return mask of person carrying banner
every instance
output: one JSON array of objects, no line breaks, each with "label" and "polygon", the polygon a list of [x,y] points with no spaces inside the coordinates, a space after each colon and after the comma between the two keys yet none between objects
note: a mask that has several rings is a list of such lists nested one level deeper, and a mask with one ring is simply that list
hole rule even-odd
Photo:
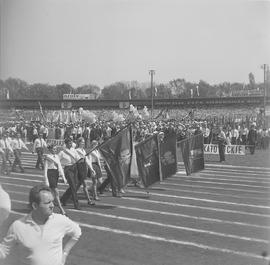
[{"label": "person carrying banner", "polygon": [[53,144],[52,144],[47,147],[50,153],[45,156],[44,163],[44,174],[45,184],[50,187],[59,207],[61,214],[65,215],[66,214],[61,204],[59,196],[59,192],[57,188],[58,180],[61,176],[65,184],[67,184],[67,181],[65,177],[64,172],[57,154],[57,147]]},{"label": "person carrying banner", "polygon": [[61,151],[60,151],[58,155],[62,166],[64,167],[64,174],[66,178],[69,185],[69,187],[62,196],[60,200],[63,206],[65,206],[67,202],[71,195],[72,197],[75,209],[79,210],[80,208],[76,189],[78,181],[78,173],[77,166],[76,162],[81,159],[77,152],[72,146],[73,142],[71,138],[67,138],[66,137],[65,142],[66,147]]},{"label": "person carrying banner", "polygon": [[97,149],[93,149],[99,144],[98,143],[96,140],[93,140],[90,145],[90,150],[92,150],[91,152],[88,156],[92,164],[93,169],[95,173],[96,174],[90,174],[91,172],[90,170],[88,176],[89,177],[92,179],[92,192],[94,200],[100,200],[97,193],[97,186],[99,182],[100,184],[100,180],[102,176],[101,167],[101,155]]},{"label": "person carrying banner", "polygon": [[225,161],[225,154],[226,138],[227,140],[226,136],[225,132],[224,132],[222,127],[219,127],[218,132],[217,138],[218,140],[218,145],[220,161],[221,162]]},{"label": "person carrying banner", "polygon": [[91,157],[87,156],[86,157],[86,152],[84,148],[85,146],[85,141],[83,137],[79,137],[77,143],[78,141],[78,146],[76,149],[77,152],[80,157],[79,161],[77,161],[78,177],[78,182],[76,188],[76,193],[82,184],[83,186],[83,190],[88,202],[88,205],[95,205],[95,202],[91,199],[89,194],[88,191],[86,181],[85,181],[89,171],[91,175],[95,175],[95,172],[92,166],[92,164]]},{"label": "person carrying banner", "polygon": [[34,187],[30,190],[29,197],[29,205],[31,209],[30,213],[13,222],[10,227],[0,246],[0,260],[8,258],[9,255],[13,262],[13,264],[38,265],[62,265],[66,264],[66,260],[71,250],[78,241],[82,233],[79,225],[64,215],[53,213],[54,205],[54,199],[51,190],[48,186],[42,184]]},{"label": "person carrying banner", "polygon": [[102,183],[98,189],[99,193],[102,194],[103,194],[104,191],[108,184],[109,185],[110,183],[111,187],[112,195],[113,197],[117,197],[116,183],[114,181],[111,173],[108,166],[107,165],[106,163],[104,166],[104,168],[107,174],[107,177]]},{"label": "person carrying banner", "polygon": [[38,170],[40,167],[38,166],[41,166],[41,169],[44,170],[43,156],[44,152],[44,148],[48,147],[44,139],[43,138],[43,134],[41,133],[40,132],[38,138],[34,141],[32,153],[36,152],[37,154],[37,159],[36,166],[35,166]]},{"label": "person carrying banner", "polygon": [[17,133],[16,136],[16,138],[11,141],[11,146],[13,150],[15,159],[14,160],[12,167],[12,171],[15,172],[16,170],[16,166],[18,165],[22,173],[23,171],[24,173],[24,167],[23,169],[20,157],[21,159],[21,149],[25,149],[29,151],[28,147],[25,145],[21,138],[21,134],[19,133]]}]

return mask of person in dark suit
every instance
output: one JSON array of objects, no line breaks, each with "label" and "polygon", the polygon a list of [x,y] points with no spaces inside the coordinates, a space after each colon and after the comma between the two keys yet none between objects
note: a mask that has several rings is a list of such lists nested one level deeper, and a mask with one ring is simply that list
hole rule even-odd
[{"label": "person in dark suit", "polygon": [[251,152],[249,153],[253,155],[255,152],[255,148],[257,140],[257,132],[255,128],[255,126],[256,125],[252,124],[248,134],[248,137],[247,138],[250,151]]},{"label": "person in dark suit", "polygon": [[219,127],[218,131],[218,135],[217,137],[218,141],[218,145],[220,161],[221,162],[225,161],[225,152],[226,140],[226,136],[225,132],[224,132],[222,127]]}]

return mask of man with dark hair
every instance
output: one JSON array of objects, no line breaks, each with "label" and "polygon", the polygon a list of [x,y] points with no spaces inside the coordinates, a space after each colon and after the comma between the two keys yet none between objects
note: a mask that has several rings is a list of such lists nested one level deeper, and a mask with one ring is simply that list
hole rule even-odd
[{"label": "man with dark hair", "polygon": [[[10,227],[6,236],[0,245],[0,259],[5,259],[9,254],[15,259],[14,264],[49,265],[61,265],[65,264],[66,259],[71,249],[77,242],[81,235],[81,230],[78,224],[77,224],[64,215],[53,213],[54,206],[53,202],[54,198],[52,192],[48,186],[42,184],[34,187],[30,190],[29,197],[29,204],[31,211],[29,214],[15,221]],[[68,238],[63,245],[63,238],[67,236]],[[14,252],[12,251],[14,247]]]},{"label": "man with dark hair", "polygon": [[40,164],[41,166],[42,171],[44,169],[43,156],[44,152],[44,148],[48,146],[43,138],[43,134],[41,133],[40,132],[38,138],[36,138],[33,145],[33,149],[32,153],[36,152],[37,153],[37,157],[36,168],[39,169]]},{"label": "man with dark hair", "polygon": [[78,199],[77,194],[78,174],[77,166],[76,162],[81,159],[77,152],[72,146],[73,146],[73,142],[71,138],[67,138],[66,137],[65,142],[66,147],[61,151],[60,151],[58,155],[62,166],[63,166],[65,176],[69,185],[69,187],[62,196],[60,200],[61,200],[62,205],[65,206],[67,202],[71,195],[73,200],[74,206],[74,208],[79,210],[80,208]]}]

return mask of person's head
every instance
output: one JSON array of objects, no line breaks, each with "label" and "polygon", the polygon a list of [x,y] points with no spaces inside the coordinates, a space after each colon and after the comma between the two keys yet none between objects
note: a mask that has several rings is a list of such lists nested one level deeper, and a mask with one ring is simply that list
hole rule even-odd
[{"label": "person's head", "polygon": [[50,153],[55,154],[57,153],[57,148],[55,144],[49,144],[48,147],[47,147],[50,152]]},{"label": "person's head", "polygon": [[43,135],[40,131],[38,135],[40,139],[41,137],[42,139]]},{"label": "person's head", "polygon": [[91,144],[91,148],[95,148],[98,144],[98,141],[94,140],[92,140]]},{"label": "person's head", "polygon": [[19,133],[17,133],[16,136],[17,138],[21,138],[21,134]]},{"label": "person's head", "polygon": [[54,202],[53,204],[54,198],[51,189],[47,186],[43,184],[39,184],[41,185],[34,186],[30,191],[29,196],[29,205],[33,212],[41,218],[48,218],[53,212],[54,206]]},{"label": "person's head", "polygon": [[69,149],[72,147],[72,143],[73,143],[72,139],[69,137],[70,138],[66,138],[64,142],[65,142],[66,147]]},{"label": "person's head", "polygon": [[79,137],[77,141],[78,147],[80,148],[84,148],[85,146],[85,141],[83,137]]}]

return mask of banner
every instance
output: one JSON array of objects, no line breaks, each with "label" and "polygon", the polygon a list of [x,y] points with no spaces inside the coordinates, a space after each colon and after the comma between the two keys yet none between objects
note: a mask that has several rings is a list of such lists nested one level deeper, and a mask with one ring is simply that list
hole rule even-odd
[{"label": "banner", "polygon": [[182,155],[182,157],[184,162],[186,173],[187,175],[191,175],[190,174],[201,170],[204,169],[204,153],[203,138],[203,134],[200,134],[183,140],[177,143],[178,149],[178,153],[180,148]]},{"label": "banner", "polygon": [[163,137],[159,137],[160,142],[159,143],[159,153],[161,170],[161,174],[162,178],[160,179],[164,179],[170,176],[175,174],[177,170],[176,148],[176,135],[177,134],[173,133]]},{"label": "banner", "polygon": [[[225,148],[225,154],[228,155],[245,155],[245,147],[247,146],[241,145],[226,145]],[[214,144],[205,144],[204,147],[204,153],[207,154],[214,154],[218,155],[219,154],[218,145]]]},{"label": "banner", "polygon": [[135,148],[137,158],[137,162],[139,174],[142,178],[143,183],[145,187],[147,187],[151,185],[160,180],[159,169],[159,161],[158,140],[157,135],[155,134],[136,145]]},{"label": "banner", "polygon": [[191,173],[200,171],[200,170],[204,169],[204,143],[203,145],[204,139],[202,132],[201,134],[197,135],[194,136],[189,139],[189,147],[190,151],[189,156],[191,171]]},{"label": "banner", "polygon": [[46,142],[48,144],[53,144],[57,146],[63,146],[64,144],[64,140],[62,139],[47,139]]},{"label": "banner", "polygon": [[120,189],[127,185],[128,181],[130,180],[130,176],[132,156],[132,130],[131,125],[123,129],[117,133],[114,137],[109,139],[98,147],[112,175],[114,181],[118,189]]}]

